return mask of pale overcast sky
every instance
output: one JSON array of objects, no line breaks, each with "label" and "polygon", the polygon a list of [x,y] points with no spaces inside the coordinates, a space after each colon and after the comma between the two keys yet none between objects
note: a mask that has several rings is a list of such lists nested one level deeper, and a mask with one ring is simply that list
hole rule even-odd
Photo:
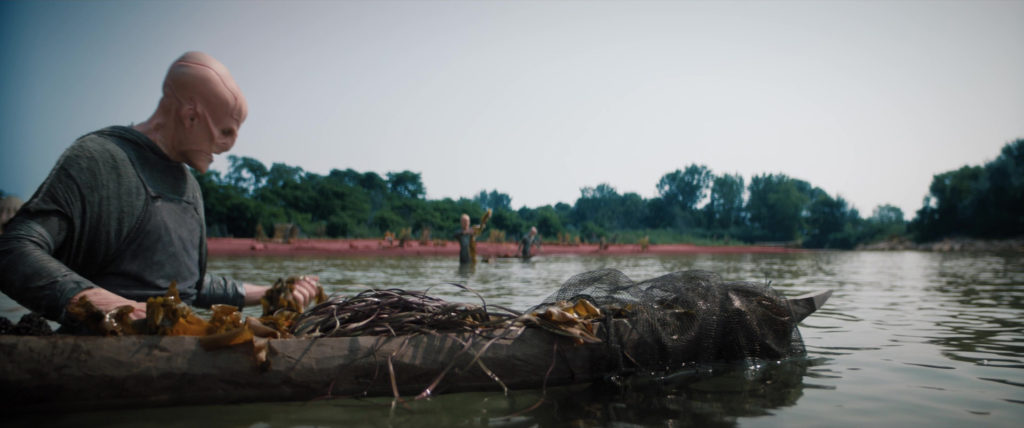
[{"label": "pale overcast sky", "polygon": [[[580,2],[327,2],[0,2],[0,190],[28,199],[65,148],[80,135],[105,126],[144,121],[155,109],[164,72],[172,60],[189,49],[209,52],[228,66],[249,100],[250,114],[232,154],[294,165],[323,175],[335,168],[380,172],[409,170],[421,173],[429,199],[471,197],[485,188],[510,194],[514,208],[576,201],[581,187],[607,183],[619,190],[653,198],[661,175],[697,162],[720,174],[786,173],[846,199],[867,216],[879,203],[900,206],[909,220],[919,208],[934,174],[991,160],[1007,142],[1024,137],[1024,2]],[[219,156],[212,167],[225,172],[228,159]]]}]

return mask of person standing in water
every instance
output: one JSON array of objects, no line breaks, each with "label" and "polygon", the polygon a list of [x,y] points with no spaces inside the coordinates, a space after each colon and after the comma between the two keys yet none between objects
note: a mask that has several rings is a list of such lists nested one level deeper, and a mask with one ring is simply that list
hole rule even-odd
[{"label": "person standing in water", "polygon": [[520,241],[518,251],[523,259],[530,259],[533,255],[531,250],[534,245],[539,249],[541,245],[541,241],[538,236],[537,228],[534,225],[530,230],[527,236],[523,237]]},{"label": "person standing in water", "polygon": [[474,264],[476,261],[476,236],[480,234],[491,214],[491,210],[489,208],[482,217],[479,225],[470,226],[470,218],[468,214],[463,213],[460,218],[460,230],[454,236],[460,245],[459,260],[460,264]]}]

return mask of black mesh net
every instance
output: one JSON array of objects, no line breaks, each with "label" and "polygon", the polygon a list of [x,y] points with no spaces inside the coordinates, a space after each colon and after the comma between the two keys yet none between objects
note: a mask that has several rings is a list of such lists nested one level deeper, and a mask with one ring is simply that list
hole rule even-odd
[{"label": "black mesh net", "polygon": [[530,311],[536,310],[565,301],[571,302],[584,297],[601,309],[606,320],[603,325],[612,325],[612,318],[625,318],[628,323],[614,323],[624,328],[606,329],[597,335],[611,347],[629,343],[620,349],[626,359],[642,369],[655,370],[673,370],[690,363],[760,359],[773,360],[804,355],[805,351],[797,326],[798,320],[786,298],[767,285],[741,281],[726,282],[716,273],[701,270],[681,271],[636,283],[617,269],[604,269],[576,275],[563,284],[560,289]]}]

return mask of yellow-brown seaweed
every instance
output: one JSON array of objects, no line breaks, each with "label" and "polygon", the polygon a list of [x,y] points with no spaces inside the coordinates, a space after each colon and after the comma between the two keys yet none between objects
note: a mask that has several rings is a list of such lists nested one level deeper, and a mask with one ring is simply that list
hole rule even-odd
[{"label": "yellow-brown seaweed", "polygon": [[593,320],[601,317],[601,311],[588,300],[580,298],[574,303],[563,301],[520,317],[523,322],[532,323],[550,332],[575,338],[578,343],[598,343],[602,340],[594,335],[595,329]]},{"label": "yellow-brown seaweed", "polygon": [[[268,289],[261,299],[263,313],[259,320],[264,325],[277,331],[286,336],[290,336],[289,331],[294,321],[304,310],[294,295],[295,283],[299,281],[299,277],[292,276],[285,279],[278,279],[272,287]],[[327,300],[323,287],[317,286],[317,293],[314,303],[319,304]]]},{"label": "yellow-brown seaweed", "polygon": [[145,332],[145,325],[142,320],[134,321],[129,316],[134,311],[133,307],[125,305],[105,313],[98,309],[87,297],[83,296],[68,307],[68,312],[73,318],[78,320],[90,331],[103,336],[117,336],[135,334],[141,334]]}]

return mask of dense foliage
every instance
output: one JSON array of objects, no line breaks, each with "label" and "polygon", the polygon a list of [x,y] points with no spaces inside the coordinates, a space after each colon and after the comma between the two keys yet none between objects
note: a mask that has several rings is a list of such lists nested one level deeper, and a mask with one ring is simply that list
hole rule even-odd
[{"label": "dense foliage", "polygon": [[205,196],[207,220],[211,236],[253,237],[258,228],[270,234],[276,223],[296,223],[307,236],[338,237],[380,237],[387,231],[398,233],[403,230],[418,238],[428,231],[434,239],[449,239],[456,231],[460,214],[467,213],[476,221],[487,208],[494,211],[483,239],[516,240],[534,225],[547,241],[633,243],[647,236],[652,243],[686,242],[747,243],[768,243],[816,248],[853,248],[858,244],[909,236],[925,241],[955,235],[991,238],[1024,235],[1024,139],[1006,145],[998,158],[982,167],[967,167],[936,175],[924,205],[908,228],[902,211],[893,205],[880,205],[866,219],[841,196],[833,196],[805,181],[782,174],[762,174],[751,177],[748,184],[740,174],[715,174],[705,166],[695,164],[664,174],[656,184],[658,196],[647,199],[635,193],[620,193],[608,183],[583,188],[573,206],[566,203],[513,209],[511,197],[496,190],[482,191],[472,198],[428,200],[420,174],[408,171],[390,172],[383,177],[373,172],[333,169],[327,176],[306,172],[297,167],[276,163],[269,168],[253,158],[229,156],[230,166],[226,175],[215,171],[196,175]]},{"label": "dense foliage", "polygon": [[934,176],[923,205],[910,225],[911,230],[921,240],[933,240],[949,236],[960,236],[984,238],[1014,237],[1024,235],[1024,139],[1018,139],[1003,147],[998,157],[982,166],[964,166],[959,169],[942,173]]}]

